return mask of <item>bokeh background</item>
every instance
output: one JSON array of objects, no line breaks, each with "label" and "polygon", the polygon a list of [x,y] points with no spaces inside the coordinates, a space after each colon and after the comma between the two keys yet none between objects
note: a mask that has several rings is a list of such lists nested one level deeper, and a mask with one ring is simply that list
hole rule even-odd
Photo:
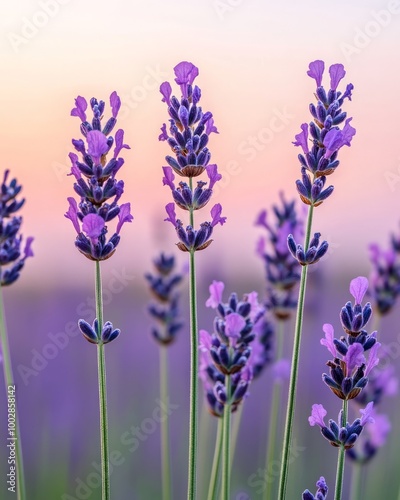
[{"label": "bokeh background", "polygon": [[[342,62],[355,89],[347,109],[358,132],[351,147],[341,150],[341,165],[332,178],[336,192],[316,212],[314,226],[332,246],[324,262],[311,274],[300,376],[296,440],[304,450],[292,465],[288,499],[297,499],[306,487],[313,490],[316,479],[324,474],[333,491],[337,453],[306,423],[312,402],[324,403],[336,416],[337,404],[319,379],[327,357],[319,342],[323,322],[337,324],[340,307],[349,299],[348,282],[356,276],[370,274],[367,247],[372,240],[387,246],[390,232],[399,232],[400,156],[398,142],[399,82],[400,2],[393,0],[344,2],[235,0],[115,2],[64,0],[23,0],[1,4],[0,55],[1,59],[0,128],[2,163],[24,185],[24,235],[33,235],[35,258],[28,261],[19,281],[4,292],[21,419],[29,499],[101,498],[98,487],[88,496],[76,496],[77,479],[86,480],[99,462],[96,350],[76,334],[73,326],[80,317],[92,320],[94,266],[74,248],[74,229],[64,216],[72,189],[68,159],[72,138],[79,138],[79,121],[69,115],[77,95],[105,99],[116,89],[123,102],[119,122],[132,149],[125,152],[126,162],[121,172],[126,188],[123,201],[130,201],[135,220],[123,229],[123,237],[115,256],[103,266],[104,286],[109,289],[116,276],[121,284],[117,293],[109,292],[104,315],[124,332],[107,350],[110,446],[123,456],[112,474],[113,499],[160,499],[159,428],[151,430],[133,453],[121,441],[122,435],[151,416],[158,403],[158,349],[150,337],[150,322],[145,310],[149,296],[143,276],[160,250],[175,252],[174,230],[164,222],[164,205],[170,201],[170,192],[161,182],[166,145],[156,140],[167,115],[158,90],[160,83],[173,80],[173,67],[184,59],[198,65],[203,108],[212,111],[220,134],[212,136],[211,153],[224,177],[214,198],[222,204],[228,223],[216,229],[212,247],[198,255],[200,326],[210,329],[213,315],[203,307],[211,280],[224,279],[227,291],[245,292],[264,289],[262,264],[253,251],[260,232],[253,225],[258,212],[276,202],[281,189],[288,198],[296,196],[294,182],[299,177],[298,152],[291,144],[302,122],[309,121],[308,104],[313,100],[314,82],[305,75],[310,61]],[[263,466],[271,377],[267,372],[255,385],[245,407],[233,475],[235,499],[262,498],[248,478]],[[171,414],[175,499],[185,498],[186,485],[188,413],[188,333],[185,329],[171,350],[171,401],[180,407]],[[393,400],[385,407],[392,421],[392,440],[368,468],[366,499],[397,498],[398,485],[399,405]],[[6,416],[3,403],[0,407],[0,498],[14,498],[5,492]],[[381,323],[381,338],[397,346],[399,312],[395,311]],[[56,347],[60,332],[72,332],[65,347]],[[188,317],[187,288],[183,289],[182,314]],[[212,444],[215,421],[201,439]],[[206,452],[200,476],[207,478],[209,460]],[[287,352],[293,329],[288,327]],[[346,469],[346,489],[350,474],[351,466]],[[185,255],[179,255],[179,265],[184,265]]]}]

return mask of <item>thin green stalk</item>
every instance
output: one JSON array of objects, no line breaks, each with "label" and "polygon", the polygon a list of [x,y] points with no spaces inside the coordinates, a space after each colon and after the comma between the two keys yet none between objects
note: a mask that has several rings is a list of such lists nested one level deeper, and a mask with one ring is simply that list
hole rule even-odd
[{"label": "thin green stalk", "polygon": [[[270,465],[275,458],[276,452],[276,446],[278,439],[278,433],[279,413],[281,402],[282,385],[280,381],[274,380],[269,423],[269,428],[267,437],[268,441],[266,458],[265,471],[270,471]],[[283,319],[278,321],[277,336],[277,345],[276,360],[280,360],[282,358],[283,350],[283,337],[284,323]],[[265,491],[264,499],[269,500],[272,498],[273,488],[273,481],[267,481],[267,485]]]},{"label": "thin green stalk", "polygon": [[223,443],[222,466],[222,489],[221,500],[230,500],[230,472],[231,466],[230,443],[231,419],[231,406],[230,402],[231,386],[231,377],[227,374],[225,377],[225,389],[227,397],[227,402],[224,406],[223,421]]},{"label": "thin green stalk", "polygon": [[350,500],[362,500],[361,491],[361,483],[362,469],[362,465],[358,464],[359,463],[354,463],[352,467],[351,487]]},{"label": "thin green stalk", "polygon": [[[101,460],[102,482],[102,500],[110,500],[109,464],[108,426],[107,413],[106,388],[106,373],[105,360],[104,345],[100,342],[97,346],[98,373],[99,393],[100,425]],[[96,260],[95,287],[96,311],[96,315],[98,322],[98,337],[100,338],[103,325],[103,309],[102,290],[101,279],[100,262]]]},{"label": "thin green stalk", "polygon": [[[283,446],[278,499],[284,500],[286,495],[290,450],[294,418],[295,403],[297,383],[301,340],[305,295],[307,278],[308,266],[303,266],[301,274],[297,312],[291,370],[288,398],[286,418],[284,440]],[[310,242],[313,213],[313,206],[309,207],[306,232],[305,237],[304,250],[307,251]]]},{"label": "thin green stalk", "polygon": [[223,440],[223,418],[218,418],[218,423],[214,454],[208,492],[207,500],[216,500],[217,498],[218,483],[220,466],[220,462]]},{"label": "thin green stalk", "polygon": [[198,493],[201,498],[205,498],[207,489],[209,484],[209,478],[211,467],[211,447],[213,442],[215,449],[215,440],[212,435],[211,428],[211,424],[217,419],[210,414],[207,403],[203,400],[200,410],[199,423],[199,434],[202,438],[199,443],[198,454],[198,468],[200,475],[198,479],[199,486]]},{"label": "thin green stalk", "polygon": [[[162,498],[165,500],[170,500],[172,491],[170,459],[169,442],[169,426],[168,417],[162,420],[161,429],[161,438],[162,460]],[[168,348],[165,346],[160,346],[160,395],[162,403],[167,405],[168,399]]]},{"label": "thin green stalk", "polygon": [[[343,481],[344,475],[344,471],[345,457],[346,451],[343,445],[339,449],[338,454],[337,471],[336,476],[335,495],[334,500],[341,500],[342,498]],[[343,400],[343,408],[341,422],[341,427],[345,427],[347,422],[348,404],[348,400]]]},{"label": "thin green stalk", "polygon": [[[197,314],[196,280],[195,269],[195,252],[191,249],[190,254],[189,282],[190,294],[190,321],[191,343],[190,358],[191,356],[190,379],[190,407],[189,440],[188,478],[188,487],[187,500],[195,500],[196,496],[197,464],[198,419],[198,337]],[[190,224],[193,228],[194,222],[193,208],[190,211]],[[189,178],[190,189],[192,189],[192,178]]]},{"label": "thin green stalk", "polygon": [[[1,284],[0,286],[0,331],[1,349],[3,357],[3,367],[6,390],[6,394],[8,394],[8,387],[16,388],[13,375],[10,351],[8,340],[6,323]],[[17,494],[17,500],[25,500],[26,496],[22,450],[17,405],[15,402],[15,427],[13,439],[10,438],[9,444],[15,444],[15,454],[16,480],[17,486],[16,490]],[[17,401],[17,397],[14,393],[15,401]]]}]

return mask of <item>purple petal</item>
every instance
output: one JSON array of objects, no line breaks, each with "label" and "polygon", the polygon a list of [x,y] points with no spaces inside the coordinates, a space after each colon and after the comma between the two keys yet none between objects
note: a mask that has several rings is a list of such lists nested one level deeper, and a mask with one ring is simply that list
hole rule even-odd
[{"label": "purple petal", "polygon": [[348,118],[345,122],[345,126],[344,126],[342,131],[343,137],[343,145],[351,146],[350,145],[352,137],[356,134],[356,129],[354,128],[350,125],[350,120],[351,122],[352,118]]},{"label": "purple petal", "polygon": [[34,254],[31,248],[32,243],[34,239],[33,237],[28,237],[26,240],[24,251],[24,259],[28,257],[33,257],[34,255]]},{"label": "purple petal", "polygon": [[323,158],[329,159],[332,154],[338,150],[343,146],[343,135],[342,131],[334,128],[333,128],[328,131],[323,141],[323,145],[325,146],[326,150]]},{"label": "purple petal", "polygon": [[164,176],[162,180],[163,184],[164,185],[168,185],[171,189],[173,192],[175,189],[174,180],[175,178],[172,168],[168,166],[165,166],[161,168],[163,168]]},{"label": "purple petal", "polygon": [[166,102],[169,107],[170,105],[170,99],[172,91],[172,90],[171,86],[169,82],[163,82],[160,86],[160,91],[163,96],[162,102]]},{"label": "purple petal", "polygon": [[112,110],[112,115],[115,119],[117,117],[119,110],[121,106],[121,101],[116,91],[114,91],[110,96],[110,103]]},{"label": "purple petal", "polygon": [[199,333],[199,347],[201,351],[209,351],[212,345],[210,333],[205,330],[200,330]]},{"label": "purple petal", "polygon": [[364,350],[363,346],[357,342],[350,345],[345,356],[343,358],[346,363],[347,368],[347,372],[346,376],[350,376],[354,368],[358,367],[365,363]]},{"label": "purple petal", "polygon": [[368,376],[370,372],[374,367],[378,365],[379,361],[378,354],[379,348],[380,350],[381,344],[377,341],[370,350],[369,352],[369,356],[368,360],[366,364],[365,372],[365,376]]},{"label": "purple petal", "polygon": [[374,423],[375,421],[372,415],[373,415],[373,408],[374,404],[371,400],[370,404],[369,402],[365,408],[366,409],[360,409],[360,412],[362,416],[361,419],[361,425],[363,426],[368,423]]},{"label": "purple petal", "polygon": [[219,281],[219,282],[214,280],[212,284],[209,287],[210,296],[205,303],[206,307],[217,308],[218,304],[222,302],[222,295],[225,287],[224,283]]},{"label": "purple petal", "polygon": [[171,222],[176,228],[177,224],[175,210],[175,204],[174,203],[170,203],[165,206],[168,216],[169,217],[163,220]]},{"label": "purple petal", "polygon": [[369,283],[367,278],[365,277],[360,276],[352,280],[350,284],[350,292],[353,296],[356,304],[361,304],[362,301],[364,296],[368,289]]},{"label": "purple petal", "polygon": [[82,122],[86,122],[86,114],[85,112],[87,108],[87,103],[84,97],[80,96],[79,96],[75,99],[75,103],[76,107],[71,110],[71,116],[77,116],[80,118]]},{"label": "purple petal", "polygon": [[198,76],[199,72],[198,68],[189,62],[183,61],[174,67],[174,71],[176,76],[175,80],[178,85],[187,84],[191,85],[196,77]]},{"label": "purple petal", "polygon": [[164,141],[168,140],[168,136],[166,128],[166,124],[164,123],[161,128],[161,133],[158,138],[159,141]]},{"label": "purple petal", "polygon": [[68,211],[64,214],[65,217],[71,220],[76,231],[79,234],[81,231],[79,223],[77,214],[78,210],[77,207],[77,203],[75,199],[71,197],[68,197],[67,199],[69,203],[69,207]]},{"label": "purple petal", "polygon": [[332,325],[330,324],[324,324],[322,328],[325,334],[325,338],[321,339],[320,341],[321,345],[322,345],[326,346],[329,351],[335,359],[337,356],[337,354],[335,346],[333,341],[334,339],[334,329]]},{"label": "purple petal", "polygon": [[268,226],[267,219],[267,210],[262,210],[258,216],[255,222],[255,226],[260,226],[264,227],[268,230],[270,230],[270,227]]},{"label": "purple petal", "polygon": [[236,313],[231,313],[226,316],[225,321],[225,333],[227,337],[231,339],[234,346],[236,344],[236,340],[240,338],[240,333],[246,325],[246,321],[240,314]]},{"label": "purple petal", "polygon": [[309,153],[308,136],[308,124],[304,122],[301,126],[301,132],[295,136],[296,141],[292,143],[296,146],[301,146],[305,155]]},{"label": "purple petal", "polygon": [[209,164],[206,168],[207,174],[210,180],[209,187],[209,189],[213,189],[214,186],[217,181],[221,180],[222,176],[222,175],[218,173],[217,166],[216,164]]},{"label": "purple petal", "polygon": [[338,85],[340,81],[345,75],[346,73],[342,64],[335,64],[331,66],[330,65],[329,72],[331,78],[330,81],[330,87],[332,90],[336,90]]},{"label": "purple petal", "polygon": [[211,225],[213,228],[216,224],[220,223],[222,226],[226,221],[226,217],[221,217],[222,208],[221,204],[215,204],[211,210],[211,214],[212,220]]},{"label": "purple petal", "polygon": [[319,425],[321,428],[326,427],[324,420],[325,415],[326,416],[327,412],[321,404],[313,404],[312,407],[312,411],[311,415],[308,419],[310,426],[312,426]]},{"label": "purple petal", "polygon": [[205,131],[207,135],[209,135],[213,132],[218,134],[219,133],[217,129],[214,125],[214,120],[212,116],[207,120],[206,125],[206,129]]},{"label": "purple petal", "polygon": [[92,130],[87,133],[88,153],[92,158],[95,164],[99,164],[102,156],[110,149],[107,143],[107,137],[103,133],[98,130]]},{"label": "purple petal", "polygon": [[116,132],[115,137],[115,138],[114,159],[115,157],[116,159],[120,152],[123,148],[127,149],[131,149],[129,145],[123,143],[124,135],[124,130],[120,129]]},{"label": "purple petal", "polygon": [[321,86],[322,78],[324,70],[324,62],[321,60],[317,60],[312,62],[309,64],[309,70],[306,74],[315,80],[318,87],[320,87]]},{"label": "purple petal", "polygon": [[247,294],[247,300],[248,302],[251,306],[250,314],[249,316],[252,323],[254,324],[258,322],[265,310],[265,309],[260,303],[258,299],[258,292],[254,291]]},{"label": "purple petal", "polygon": [[133,217],[130,212],[131,207],[129,203],[125,203],[120,206],[120,211],[118,215],[119,222],[118,222],[116,230],[116,232],[118,235],[124,223],[128,222],[132,222],[133,218]]},{"label": "purple petal", "polygon": [[77,181],[78,180],[82,177],[81,173],[77,165],[78,157],[75,153],[69,153],[69,157],[71,161],[72,164],[71,171],[68,175],[74,175]]},{"label": "purple petal", "polygon": [[93,243],[97,243],[97,239],[102,233],[104,226],[105,228],[105,223],[104,219],[100,216],[96,214],[91,213],[83,217],[82,224],[82,229],[85,234],[91,239]]}]

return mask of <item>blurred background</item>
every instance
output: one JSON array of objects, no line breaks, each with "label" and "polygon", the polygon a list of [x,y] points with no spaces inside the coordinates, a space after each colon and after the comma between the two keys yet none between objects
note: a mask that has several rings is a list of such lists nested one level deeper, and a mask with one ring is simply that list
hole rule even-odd
[{"label": "blurred background", "polygon": [[[213,199],[221,203],[228,224],[216,228],[211,248],[198,254],[199,327],[211,330],[213,312],[203,308],[212,279],[224,280],[228,292],[264,291],[263,266],[254,249],[260,232],[253,224],[259,212],[277,202],[280,189],[288,199],[296,196],[295,181],[301,174],[293,141],[302,123],[310,120],[308,105],[313,101],[314,81],[305,75],[310,61],[322,58],[328,65],[343,62],[347,73],[344,81],[354,83],[353,100],[345,105],[357,131],[351,147],[341,149],[341,163],[331,180],[336,189],[330,199],[316,210],[313,229],[330,242],[329,254],[312,274],[308,294],[297,412],[296,441],[303,450],[292,464],[288,498],[297,499],[305,488],[315,491],[315,481],[324,474],[333,492],[337,452],[306,422],[312,403],[323,403],[336,417],[338,404],[320,381],[327,354],[319,344],[322,323],[329,322],[337,326],[339,310],[349,298],[348,285],[353,277],[370,274],[367,245],[375,241],[387,247],[390,233],[399,233],[400,156],[397,131],[399,62],[394,52],[400,40],[400,3],[395,0],[327,3],[318,1],[274,3],[260,0],[154,1],[145,2],[76,0],[22,0],[1,5],[0,55],[3,67],[0,92],[2,166],[24,185],[23,235],[34,235],[34,259],[29,259],[18,282],[3,292],[20,410],[29,499],[101,498],[98,487],[87,497],[75,490],[99,465],[97,372],[95,348],[76,334],[77,319],[93,320],[94,265],[75,250],[73,226],[64,217],[68,196],[74,196],[68,154],[72,150],[71,139],[80,137],[78,119],[69,116],[77,95],[106,100],[115,89],[123,100],[118,122],[132,150],[124,152],[125,164],[119,175],[126,182],[122,202],[130,201],[135,221],[122,229],[122,240],[114,257],[104,263],[105,317],[122,330],[119,340],[107,347],[108,394],[111,448],[120,459],[111,476],[114,499],[153,499],[160,498],[159,429],[151,427],[133,452],[122,436],[151,417],[158,404],[158,349],[150,335],[151,322],[145,310],[150,297],[144,277],[159,252],[176,253],[174,229],[163,222],[171,191],[161,183],[166,144],[157,142],[160,126],[168,119],[158,89],[163,80],[173,81],[173,67],[184,59],[198,66],[203,109],[212,111],[219,133],[210,140],[211,157],[224,177]],[[263,467],[272,376],[266,372],[254,385],[244,410],[233,474],[235,500],[262,498],[249,478]],[[187,288],[183,287],[181,304],[186,326],[171,349],[171,402],[178,407],[171,415],[175,499],[186,497],[189,350]],[[396,419],[398,404],[393,400],[384,403],[392,422],[392,438],[369,467],[366,499],[397,498],[400,424]],[[392,363],[398,363],[399,310],[394,310],[380,325],[381,339],[398,347]],[[5,489],[6,413],[0,405],[0,498],[9,498]],[[212,445],[216,422],[212,421],[207,435]],[[288,326],[286,347],[289,354],[293,328]],[[206,453],[201,472],[207,478],[209,459]],[[178,255],[180,267],[184,265],[186,255]],[[0,386],[0,400],[5,401],[4,388]]]}]

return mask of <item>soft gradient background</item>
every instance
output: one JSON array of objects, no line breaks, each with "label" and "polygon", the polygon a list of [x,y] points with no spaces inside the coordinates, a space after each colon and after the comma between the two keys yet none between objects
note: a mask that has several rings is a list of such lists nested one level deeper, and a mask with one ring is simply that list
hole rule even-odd
[{"label": "soft gradient background", "polygon": [[[301,440],[307,451],[294,463],[289,499],[295,499],[323,473],[333,486],[336,454],[306,422],[310,406],[317,399],[328,406],[332,398],[318,380],[326,357],[319,345],[321,323],[334,321],[342,304],[348,300],[347,283],[356,275],[369,273],[367,246],[373,240],[386,245],[390,231],[399,231],[400,154],[398,145],[400,8],[399,1],[325,2],[318,1],[274,3],[260,0],[154,1],[143,2],[57,0],[2,2],[0,42],[1,67],[0,128],[2,163],[24,186],[24,235],[34,235],[35,258],[28,262],[19,282],[4,292],[20,403],[30,500],[62,498],[63,493],[74,495],[76,477],[86,478],[99,456],[95,351],[77,335],[25,384],[16,367],[30,366],[56,333],[65,331],[68,322],[92,313],[86,302],[92,297],[93,265],[75,250],[73,226],[63,217],[72,188],[68,157],[72,138],[79,138],[79,121],[69,115],[77,95],[107,100],[111,92],[116,89],[123,101],[119,122],[132,149],[125,153],[126,162],[121,173],[127,187],[122,201],[131,201],[135,221],[123,229],[123,237],[115,257],[103,265],[105,288],[116,273],[126,277],[121,291],[110,295],[105,316],[123,329],[123,336],[107,350],[108,359],[111,448],[121,449],[120,437],[130,426],[141,422],[155,409],[158,387],[157,349],[149,337],[149,322],[144,311],[148,296],[143,276],[160,250],[173,251],[175,241],[173,228],[164,223],[164,205],[170,201],[170,191],[161,184],[166,145],[157,141],[160,127],[168,115],[157,88],[163,80],[173,80],[173,66],[185,59],[198,65],[203,108],[212,111],[220,134],[212,137],[210,148],[224,179],[214,198],[223,205],[228,224],[215,230],[214,244],[198,257],[201,327],[208,327],[213,315],[202,308],[211,279],[225,279],[228,291],[263,290],[262,266],[253,253],[258,233],[253,224],[257,213],[277,201],[279,189],[295,197],[294,181],[299,177],[298,152],[291,143],[302,122],[308,121],[314,83],[305,75],[310,61],[323,58],[328,65],[341,61],[355,87],[353,101],[345,105],[358,131],[351,148],[341,150],[341,165],[333,177],[335,194],[316,211],[314,227],[332,246],[310,291],[305,354],[314,363],[304,363],[301,384],[303,408],[298,409]],[[268,377],[252,391],[235,467],[234,483],[237,499],[260,498],[246,480],[262,463],[259,445],[265,435],[269,389]],[[159,499],[158,429],[112,473],[114,499]],[[175,367],[171,399],[181,407],[173,416],[176,499],[184,498],[186,479],[188,339],[184,333],[171,351]],[[398,477],[391,474],[399,465],[394,447],[377,457],[375,489],[367,497],[373,499],[385,484],[386,498],[396,498]],[[4,488],[5,414],[1,411],[0,488]],[[385,321],[387,340],[398,337],[397,322]],[[399,423],[394,421],[393,436],[398,444]],[[312,293],[324,301],[315,306]],[[100,498],[97,489],[90,498]]]}]

